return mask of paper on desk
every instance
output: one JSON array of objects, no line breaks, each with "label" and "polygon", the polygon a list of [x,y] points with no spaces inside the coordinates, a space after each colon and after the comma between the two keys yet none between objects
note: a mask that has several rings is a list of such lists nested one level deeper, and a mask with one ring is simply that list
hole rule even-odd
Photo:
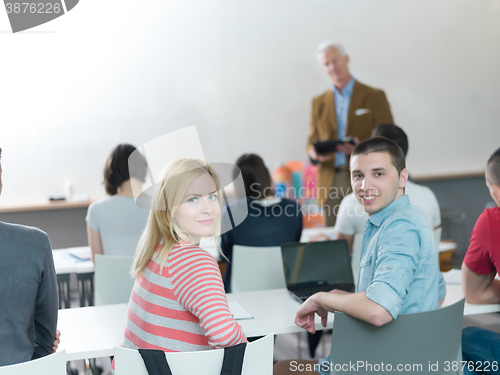
[{"label": "paper on desk", "polygon": [[236,320],[251,319],[253,319],[253,316],[236,301],[230,301],[228,303],[230,311],[233,315]]},{"label": "paper on desk", "polygon": [[91,260],[91,252],[90,247],[86,247],[82,249],[76,249],[69,251],[69,254],[73,257],[77,259],[75,260],[82,261],[86,261]]}]

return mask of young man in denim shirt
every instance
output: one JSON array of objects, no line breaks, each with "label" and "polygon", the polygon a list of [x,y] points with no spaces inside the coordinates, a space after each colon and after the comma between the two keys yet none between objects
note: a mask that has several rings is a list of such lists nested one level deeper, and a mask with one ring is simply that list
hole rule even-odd
[{"label": "young man in denim shirt", "polygon": [[[369,215],[363,237],[359,273],[355,293],[351,293],[335,290],[328,293],[320,292],[307,299],[297,311],[295,323],[309,332],[315,333],[314,318],[316,313],[322,318],[322,325],[326,326],[328,312],[340,311],[377,326],[381,326],[397,318],[399,314],[426,311],[439,308],[438,293],[439,287],[444,288],[439,270],[433,231],[424,213],[419,207],[411,205],[404,191],[408,176],[405,166],[405,158],[401,149],[394,141],[381,137],[373,137],[358,144],[353,152],[350,163],[351,184],[358,201]],[[326,363],[306,361],[294,361],[294,367],[287,360],[275,365],[275,374],[293,373],[299,363],[304,365],[302,373],[327,374],[323,369],[329,368],[329,357]]]}]

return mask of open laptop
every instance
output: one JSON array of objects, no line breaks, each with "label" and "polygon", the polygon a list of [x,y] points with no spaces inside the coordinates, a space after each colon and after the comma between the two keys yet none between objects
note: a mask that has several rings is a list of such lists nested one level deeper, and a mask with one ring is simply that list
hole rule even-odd
[{"label": "open laptop", "polygon": [[338,289],[353,292],[354,290],[354,282],[349,252],[348,245],[346,240],[337,240],[333,241],[327,241],[304,243],[287,243],[281,245],[283,263],[287,288],[294,298],[302,302],[315,293],[322,291],[326,292],[334,289]]}]

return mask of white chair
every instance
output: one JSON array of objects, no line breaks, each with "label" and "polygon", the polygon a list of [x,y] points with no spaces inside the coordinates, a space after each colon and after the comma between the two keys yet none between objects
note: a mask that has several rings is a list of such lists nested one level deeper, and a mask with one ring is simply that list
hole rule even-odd
[{"label": "white chair", "polygon": [[110,256],[95,254],[95,269],[94,280],[95,288],[94,297],[96,306],[123,303],[128,303],[134,283],[134,279],[130,275],[130,271],[133,260],[133,257],[127,256]]},{"label": "white chair", "polygon": [[233,245],[231,287],[232,293],[285,288],[286,287],[281,250],[280,246],[268,247],[252,247]]},{"label": "white chair", "polygon": [[[461,340],[463,319],[464,299],[452,305],[425,312],[398,315],[398,318],[381,327],[377,327],[339,312],[335,313],[332,337],[331,361],[334,375],[351,373],[349,363],[370,364],[374,367],[364,367],[358,368],[356,373],[367,374],[382,372],[441,374],[460,374],[456,367],[452,368],[453,362],[461,365],[462,356],[461,349]],[[445,371],[446,362],[450,364],[449,371]],[[384,362],[384,370],[380,367]],[[437,371],[435,364],[439,364]]]},{"label": "white chair", "polygon": [[[165,353],[168,363],[173,375],[220,375],[224,353],[223,349],[211,350],[193,352]],[[273,366],[273,350],[274,344],[273,333],[258,340],[247,344],[245,352],[242,371],[242,375],[271,375]],[[148,375],[147,371],[139,351],[119,347],[115,347],[115,375]]]},{"label": "white chair", "polygon": [[66,350],[61,350],[57,352],[41,358],[30,361],[12,365],[0,367],[0,375],[16,375],[25,374],[48,375],[66,375]]}]

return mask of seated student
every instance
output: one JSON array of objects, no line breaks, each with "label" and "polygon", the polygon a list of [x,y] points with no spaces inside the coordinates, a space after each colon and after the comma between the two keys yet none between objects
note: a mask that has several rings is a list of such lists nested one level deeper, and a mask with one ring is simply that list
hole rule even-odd
[{"label": "seated student", "polygon": [[221,206],[218,177],[210,166],[199,160],[191,159],[180,159],[170,164],[163,172],[157,187],[146,227],[138,246],[132,268],[132,273],[136,278],[128,306],[127,321],[124,335],[123,346],[129,348],[159,349],[167,352],[194,351],[233,346],[247,341],[242,329],[235,320],[229,309],[218,265],[213,257],[198,246],[201,237],[215,235],[220,232]]},{"label": "seated student", "polygon": [[[248,215],[241,224],[221,236],[221,245],[223,253],[231,263],[233,245],[254,246],[264,247],[269,246],[278,246],[283,243],[299,241],[302,233],[302,214],[297,202],[288,199],[275,197],[271,176],[261,157],[255,154],[244,154],[236,161],[236,165],[241,171],[247,197]],[[228,262],[224,278],[225,292],[230,292],[232,268]],[[234,173],[238,173],[237,168]]]},{"label": "seated student", "polygon": [[[500,147],[493,154],[488,160],[485,174],[486,184],[497,207],[487,208],[479,217],[472,232],[469,247],[465,255],[462,267],[462,288],[467,302],[481,304],[500,304],[500,280],[495,279],[496,274],[500,271]],[[478,366],[477,372],[472,370],[473,365],[464,367],[464,373],[480,373],[481,368],[487,373],[486,362],[490,363],[490,373],[498,373],[491,369],[493,361],[500,362],[500,334],[476,327],[469,327],[463,330],[462,341],[463,359],[469,361]]]},{"label": "seated student", "polygon": [[[0,222],[0,366],[4,366],[32,360],[51,354],[57,347],[59,340],[56,336],[56,329],[58,313],[58,295],[56,275],[53,262],[51,245],[47,234],[37,228],[8,223]],[[1,174],[2,170],[0,164],[0,193],[2,189]]]},{"label": "seated student", "polygon": [[[355,293],[336,291],[317,293],[305,301],[297,311],[295,323],[309,332],[315,333],[314,319],[315,313],[321,317],[325,327],[328,312],[340,311],[379,327],[388,323],[402,314],[432,310],[439,307],[438,297],[439,271],[437,254],[435,250],[433,230],[420,208],[410,204],[409,199],[404,193],[408,175],[405,166],[405,159],[401,148],[393,141],[383,137],[373,137],[358,144],[354,149],[350,162],[351,184],[356,197],[369,216],[363,240],[364,246],[361,250],[361,261],[364,265],[360,270]],[[300,361],[296,364],[302,364],[311,371],[304,373],[325,374],[323,361]],[[275,365],[274,374],[294,374],[289,361],[282,361]]]},{"label": "seated student", "polygon": [[104,183],[106,191],[111,197],[92,203],[89,207],[86,219],[87,225],[88,240],[92,251],[92,260],[96,254],[115,255],[128,255],[133,256],[141,235],[145,227],[149,212],[136,206],[133,194],[132,185],[136,185],[140,188],[145,179],[146,170],[140,171],[139,175],[130,176],[128,160],[130,155],[137,149],[133,146],[128,144],[121,144],[114,148],[106,163],[104,171]]},{"label": "seated student", "polygon": [[[337,239],[346,239],[351,250],[355,234],[362,234],[365,229],[365,224],[369,216],[358,202],[354,192],[342,199],[337,216]],[[431,225],[435,229],[441,225],[440,208],[437,200],[433,192],[427,187],[408,181],[405,188],[405,194],[408,195],[411,204],[419,206],[423,210]],[[404,131],[399,127],[393,124],[387,124],[376,127],[372,132],[372,136],[379,136],[389,138],[399,145],[406,157],[408,149],[408,140]]]}]

